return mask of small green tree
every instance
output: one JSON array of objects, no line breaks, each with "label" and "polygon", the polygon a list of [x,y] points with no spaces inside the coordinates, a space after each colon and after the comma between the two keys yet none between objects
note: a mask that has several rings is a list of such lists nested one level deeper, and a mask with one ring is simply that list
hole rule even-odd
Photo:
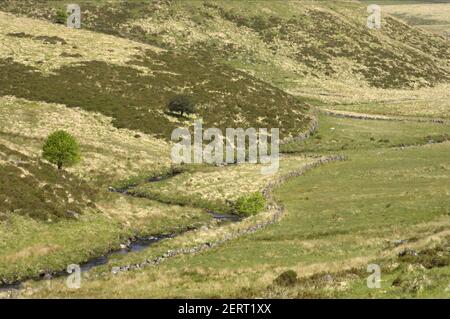
[{"label": "small green tree", "polygon": [[53,132],[51,135],[49,135],[43,147],[43,157],[51,163],[57,165],[58,169],[60,169],[64,166],[70,166],[75,164],[79,162],[81,157],[80,153],[80,149],[78,143],[74,137],[70,134],[64,131],[61,130]]},{"label": "small green tree", "polygon": [[169,111],[174,112],[179,112],[182,117],[184,113],[189,114],[194,113],[195,111],[195,105],[193,101],[189,96],[183,95],[178,95],[174,97],[169,101],[168,106]]}]

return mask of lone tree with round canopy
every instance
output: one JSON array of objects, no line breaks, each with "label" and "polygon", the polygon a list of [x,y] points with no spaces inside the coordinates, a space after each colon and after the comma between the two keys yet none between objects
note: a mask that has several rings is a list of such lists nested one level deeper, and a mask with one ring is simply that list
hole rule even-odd
[{"label": "lone tree with round canopy", "polygon": [[79,145],[75,138],[70,134],[62,130],[58,130],[49,135],[43,147],[43,158],[47,160],[51,163],[57,165],[58,169],[62,169],[63,166],[71,166],[77,164],[81,158]]},{"label": "lone tree with round canopy", "polygon": [[168,104],[168,110],[172,112],[177,113],[179,112],[182,117],[184,113],[189,114],[191,114],[195,112],[195,104],[192,99],[192,98],[186,95],[177,95],[170,100]]}]

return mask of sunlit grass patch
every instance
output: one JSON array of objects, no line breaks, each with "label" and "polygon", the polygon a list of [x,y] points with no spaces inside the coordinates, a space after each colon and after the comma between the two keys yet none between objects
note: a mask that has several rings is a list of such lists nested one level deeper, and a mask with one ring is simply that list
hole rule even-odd
[{"label": "sunlit grass patch", "polygon": [[392,90],[358,90],[358,94],[353,96],[347,89],[343,88],[342,97],[337,99],[331,98],[332,99],[324,98],[325,103],[324,108],[354,112],[373,114],[380,114],[390,116],[407,116],[418,117],[441,118],[450,118],[450,106],[449,104],[450,92],[448,84],[443,84],[432,88],[426,88],[412,91]]},{"label": "sunlit grass patch", "polygon": [[342,118],[325,115],[319,115],[319,127],[309,139],[299,142],[291,142],[281,146],[281,151],[288,153],[300,152],[304,153],[327,152],[343,152],[347,150],[357,150],[379,148],[398,147],[402,147],[414,145],[422,145],[430,143],[438,143],[450,139],[450,126],[443,124],[423,122],[423,123],[411,121],[366,120],[350,118]]},{"label": "sunlit grass patch", "polygon": [[299,156],[295,157],[283,157],[280,161],[280,170],[274,174],[262,174],[260,169],[264,166],[260,164],[248,164],[231,165],[223,167],[203,167],[196,170],[185,172],[159,182],[142,184],[130,191],[131,194],[147,197],[165,202],[187,204],[207,208],[221,212],[233,212],[234,208],[234,204],[239,197],[248,195],[255,192],[261,192],[270,182],[275,180],[279,177],[295,170],[308,163],[312,163],[315,159]]},{"label": "sunlit grass patch", "polygon": [[[52,24],[39,20],[16,16],[0,12],[0,40],[2,44],[0,51],[0,58],[12,57],[16,62],[35,67],[42,72],[48,73],[68,64],[76,64],[81,62],[94,60],[126,66],[129,61],[134,60],[134,56],[142,50],[148,49],[157,52],[163,51],[153,46],[135,43],[122,39],[85,30],[69,30],[64,26]],[[97,45],[85,45],[94,41]]]},{"label": "sunlit grass patch", "polygon": [[128,228],[140,236],[143,236],[178,233],[184,231],[189,228],[196,228],[211,222],[212,216],[202,209],[184,206],[170,205],[142,198],[136,198],[124,195],[111,194],[97,202],[97,208],[115,220],[119,221]]}]

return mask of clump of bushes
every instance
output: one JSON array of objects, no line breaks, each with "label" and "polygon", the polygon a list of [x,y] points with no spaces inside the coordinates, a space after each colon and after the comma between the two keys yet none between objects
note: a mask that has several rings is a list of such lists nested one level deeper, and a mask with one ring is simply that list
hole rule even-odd
[{"label": "clump of bushes", "polygon": [[258,213],[265,208],[266,204],[266,200],[262,194],[258,192],[245,196],[239,197],[235,205],[235,210],[236,214],[243,216],[250,216],[254,215]]},{"label": "clump of bushes", "polygon": [[170,100],[168,104],[168,108],[170,112],[176,113],[180,113],[182,117],[184,113],[188,114],[191,114],[195,112],[195,104],[191,97],[190,97],[186,95],[177,95]]},{"label": "clump of bushes", "polygon": [[70,134],[62,130],[58,130],[51,134],[47,139],[43,147],[43,157],[51,163],[57,165],[58,169],[62,169],[63,166],[69,166],[74,165],[79,162],[81,158],[79,145],[75,138]]},{"label": "clump of bushes", "polygon": [[60,9],[56,12],[56,16],[55,21],[57,24],[61,24],[65,25],[67,22],[68,16],[68,12],[67,14],[66,10]]},{"label": "clump of bushes", "polygon": [[279,275],[274,281],[275,284],[279,286],[287,287],[291,287],[296,285],[298,282],[297,274],[295,271],[291,270],[287,270]]},{"label": "clump of bushes", "polygon": [[400,253],[399,260],[404,263],[413,264],[418,264],[428,269],[450,266],[450,251],[446,248],[442,246],[437,247],[423,250],[419,252],[416,252],[412,250],[406,250]]}]

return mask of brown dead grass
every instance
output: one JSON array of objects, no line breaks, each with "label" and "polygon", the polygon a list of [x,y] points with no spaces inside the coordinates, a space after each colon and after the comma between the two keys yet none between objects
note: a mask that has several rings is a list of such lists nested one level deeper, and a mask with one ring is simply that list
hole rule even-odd
[{"label": "brown dead grass", "polygon": [[[132,56],[139,54],[147,49],[156,52],[163,51],[156,47],[135,42],[120,38],[81,29],[77,30],[39,20],[15,16],[11,14],[0,12],[0,59],[11,57],[17,62],[37,68],[45,74],[68,64],[76,64],[80,62],[93,60],[125,66],[130,61],[136,59]],[[64,40],[67,44],[55,43],[57,44],[47,43],[35,38],[40,36],[57,37]],[[19,34],[26,30],[25,37],[19,38],[13,34]],[[148,72],[145,67],[134,67]],[[94,43],[96,45],[85,45]]]}]

